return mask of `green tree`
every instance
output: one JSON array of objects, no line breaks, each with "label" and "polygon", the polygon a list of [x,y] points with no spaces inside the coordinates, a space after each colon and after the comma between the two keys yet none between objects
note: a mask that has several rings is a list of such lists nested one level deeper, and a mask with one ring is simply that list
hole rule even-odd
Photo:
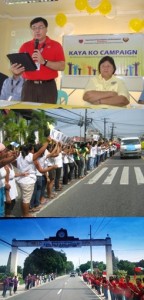
[{"label": "green tree", "polygon": [[19,132],[18,134],[19,127],[18,127],[16,115],[14,111],[10,110],[9,113],[3,116],[3,122],[2,126],[3,136],[3,140],[6,146],[12,141],[18,141],[19,137]]},{"label": "green tree", "polygon": [[81,264],[80,267],[81,272],[83,273],[89,269],[90,269],[91,264],[90,261],[84,264]]},{"label": "green tree", "polygon": [[128,276],[129,275],[133,275],[134,274],[134,270],[135,264],[134,262],[131,262],[127,260],[120,260],[117,265],[118,269],[118,270],[122,270],[127,271]]},{"label": "green tree", "polygon": [[40,111],[32,110],[30,120],[31,121],[27,122],[26,118],[23,117],[23,113],[18,111],[11,110],[6,114],[0,114],[0,129],[2,130],[3,140],[6,146],[12,141],[14,141],[20,143],[34,143],[35,141],[35,132],[38,131],[39,136],[39,140],[42,144],[44,142],[46,137],[49,135],[50,131],[48,128],[48,122],[51,124],[55,124],[55,119],[47,115],[45,111]]},{"label": "green tree", "polygon": [[117,274],[115,274],[119,277],[124,277],[128,274],[126,270],[117,270]]},{"label": "green tree", "polygon": [[98,268],[100,270],[98,271],[104,272],[102,271],[106,270],[106,263],[105,265],[102,261],[100,262],[96,262],[98,261],[94,262],[93,261],[93,266],[94,268]]},{"label": "green tree", "polygon": [[1,266],[0,267],[0,273],[5,273],[6,271],[6,269],[7,267],[3,265]]},{"label": "green tree", "polygon": [[25,260],[23,273],[24,277],[25,278],[28,273],[34,274],[38,274],[47,273],[45,274],[51,273],[53,272],[58,274],[62,274],[65,272],[67,259],[65,254],[54,250],[52,249],[35,249],[29,256],[26,260]]},{"label": "green tree", "polygon": [[143,259],[141,260],[137,263],[137,266],[140,267],[144,268],[144,259]]},{"label": "green tree", "polygon": [[43,111],[42,110],[40,111],[33,111],[32,113],[32,117],[29,126],[28,130],[30,134],[31,133],[37,131],[38,131],[39,135],[39,141],[43,143],[44,142],[46,137],[49,135],[50,131],[48,129],[48,121],[51,124],[55,124],[55,119],[49,116]]},{"label": "green tree", "polygon": [[34,131],[29,131],[29,133],[27,137],[27,141],[25,141],[29,144],[33,144],[34,146],[36,137]]},{"label": "green tree", "polygon": [[74,265],[72,261],[67,261],[66,266],[66,273],[68,273],[74,270]]},{"label": "green tree", "polygon": [[19,143],[22,144],[26,142],[28,127],[26,119],[25,119],[21,117],[20,118],[18,123],[19,133]]}]

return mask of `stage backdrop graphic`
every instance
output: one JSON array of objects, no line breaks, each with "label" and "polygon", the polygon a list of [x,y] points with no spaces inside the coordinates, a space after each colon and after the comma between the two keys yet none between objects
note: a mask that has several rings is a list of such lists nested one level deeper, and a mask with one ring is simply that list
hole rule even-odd
[{"label": "stage backdrop graphic", "polygon": [[98,63],[101,58],[108,55],[113,57],[115,61],[117,69],[115,74],[119,77],[124,79],[126,83],[127,87],[129,91],[141,91],[144,86],[144,34],[115,34],[107,35],[104,34],[100,35],[86,35],[64,36],[63,39],[63,45],[65,53],[66,59],[66,67],[63,73],[61,81],[61,88],[84,89],[90,76],[96,76],[98,73]]}]

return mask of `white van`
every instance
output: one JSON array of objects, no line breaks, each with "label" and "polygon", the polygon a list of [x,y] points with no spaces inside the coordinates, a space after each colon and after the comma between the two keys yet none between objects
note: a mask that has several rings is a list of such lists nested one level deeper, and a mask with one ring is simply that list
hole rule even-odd
[{"label": "white van", "polygon": [[140,158],[141,158],[141,145],[139,137],[126,137],[121,139],[120,150],[120,156],[121,158],[128,157],[135,157],[133,156]]}]

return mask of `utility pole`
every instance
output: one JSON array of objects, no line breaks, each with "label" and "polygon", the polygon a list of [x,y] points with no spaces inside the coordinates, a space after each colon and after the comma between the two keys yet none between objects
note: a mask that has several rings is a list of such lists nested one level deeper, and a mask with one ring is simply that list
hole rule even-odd
[{"label": "utility pole", "polygon": [[93,275],[93,262],[92,255],[92,251],[91,238],[92,240],[91,233],[91,224],[90,226],[90,256],[91,268],[91,272]]},{"label": "utility pole", "polygon": [[87,136],[87,127],[92,123],[93,119],[92,118],[88,118],[87,115],[87,109],[85,109],[85,117],[84,126],[85,124],[84,133],[84,142],[86,142]]},{"label": "utility pole", "polygon": [[113,140],[114,134],[114,128],[116,128],[114,125],[114,123],[112,123],[111,132],[111,140]]},{"label": "utility pole", "polygon": [[107,121],[106,123],[106,118],[104,118],[104,140],[106,137],[106,125]]},{"label": "utility pole", "polygon": [[80,115],[80,119],[78,123],[78,126],[80,126],[80,143],[81,141],[81,129],[84,124],[84,118],[85,117],[81,116],[81,112]]},{"label": "utility pole", "polygon": [[86,142],[87,128],[87,109],[85,109],[85,116],[84,129],[84,142]]},{"label": "utility pole", "polygon": [[104,120],[104,139],[106,139],[106,129],[107,119],[108,119],[110,118],[106,118],[102,119]]}]

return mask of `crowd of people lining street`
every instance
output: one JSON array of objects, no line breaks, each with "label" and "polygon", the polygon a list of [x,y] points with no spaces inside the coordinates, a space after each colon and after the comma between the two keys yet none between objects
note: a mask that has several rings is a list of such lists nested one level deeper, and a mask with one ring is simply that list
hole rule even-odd
[{"label": "crowd of people lining street", "polygon": [[[117,275],[110,276],[108,280],[105,275],[101,276],[92,274],[88,272],[84,272],[82,275],[83,280],[93,289],[94,289],[99,298],[109,300],[107,299],[116,300],[144,300],[144,278],[142,279],[139,277],[133,278],[127,274],[125,277],[121,276],[115,276]],[[29,274],[25,277],[24,281],[24,285],[23,289],[28,290],[32,288],[48,282],[53,281],[56,277],[55,272],[50,274],[39,275],[33,274]],[[3,286],[2,297],[6,297],[8,292],[11,297],[14,294],[16,294],[19,287],[19,281],[17,276],[11,277],[5,276],[3,282]]]},{"label": "crowd of people lining street", "polygon": [[28,274],[25,279],[25,289],[28,290],[31,288],[42,284],[45,283],[52,281],[56,278],[56,274],[54,273],[49,273],[51,274],[37,275],[35,274],[31,275],[33,274]]},{"label": "crowd of people lining street", "polygon": [[20,191],[22,204],[22,208],[21,217],[33,217],[35,212],[37,212],[49,201],[55,197],[58,192],[62,190],[64,186],[70,184],[72,180],[82,178],[95,168],[103,161],[114,154],[117,149],[116,144],[110,141],[95,141],[79,144],[81,145],[69,144],[62,144],[53,140],[49,136],[43,145],[39,144],[33,145],[29,144],[20,146],[19,148],[15,149],[10,145],[6,147],[4,144],[0,143],[0,217],[11,217],[18,195],[18,186]]},{"label": "crowd of people lining street", "polygon": [[7,291],[9,291],[9,295],[12,296],[14,294],[16,294],[19,282],[18,283],[18,279],[17,276],[11,277],[13,276],[7,277],[9,276],[5,276],[5,278],[3,280],[3,285],[2,296],[5,297],[7,296]]},{"label": "crowd of people lining street", "polygon": [[[28,274],[24,280],[24,290],[28,290],[34,287],[41,285],[41,284],[49,282],[55,279],[56,275],[55,273],[51,273],[47,275],[47,274],[44,275]],[[2,289],[2,296],[5,297],[9,295],[10,296],[11,296],[18,293],[17,292],[19,289],[20,283],[18,277],[19,276],[13,276],[15,277],[9,276],[5,276],[2,283],[3,284]]]},{"label": "crowd of people lining street", "polygon": [[124,277],[110,276],[108,280],[105,276],[97,276],[93,274],[86,272],[84,273],[83,274],[83,280],[87,283],[91,285],[91,288],[95,289],[96,293],[97,294],[101,297],[102,295],[102,299],[106,299],[110,298],[112,300],[143,300],[144,298],[144,277],[142,280],[140,277],[136,277],[135,280],[131,280],[131,278],[128,274],[124,279]]}]

